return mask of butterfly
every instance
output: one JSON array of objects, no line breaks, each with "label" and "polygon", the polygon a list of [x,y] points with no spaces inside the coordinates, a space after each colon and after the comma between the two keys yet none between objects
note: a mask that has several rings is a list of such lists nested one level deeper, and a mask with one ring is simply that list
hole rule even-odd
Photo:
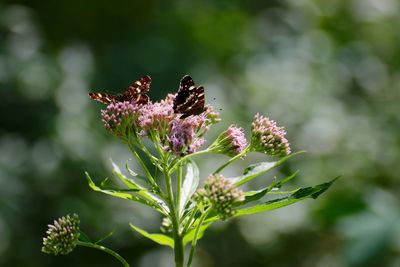
[{"label": "butterfly", "polygon": [[88,94],[91,99],[107,104],[118,102],[128,101],[130,102],[132,101],[138,104],[145,104],[149,102],[149,97],[145,94],[149,91],[150,85],[152,80],[151,80],[150,76],[146,75],[141,78],[130,85],[123,93],[115,95],[107,93],[92,92]]},{"label": "butterfly", "polygon": [[205,111],[205,106],[204,86],[195,86],[193,79],[188,75],[186,75],[181,79],[179,87],[178,92],[173,102],[173,107],[174,113],[182,113],[179,119],[183,119],[191,115],[198,115]]}]

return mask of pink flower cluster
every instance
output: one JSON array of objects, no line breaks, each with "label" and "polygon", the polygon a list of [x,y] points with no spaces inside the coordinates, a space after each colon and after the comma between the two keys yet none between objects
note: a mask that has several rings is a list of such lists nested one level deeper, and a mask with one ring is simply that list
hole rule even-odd
[{"label": "pink flower cluster", "polygon": [[247,146],[247,141],[243,129],[235,126],[231,125],[224,132],[220,134],[215,142],[210,146],[210,150],[215,153],[224,154],[231,157],[235,156],[242,152]]},{"label": "pink flower cluster", "polygon": [[151,139],[156,138],[151,141],[159,141],[164,149],[180,156],[196,152],[206,141],[202,137],[209,129],[211,125],[219,121],[219,114],[213,111],[212,106],[207,106],[203,114],[190,116],[181,120],[179,114],[175,114],[173,108],[173,102],[175,95],[169,94],[165,99],[155,103],[149,103],[145,105],[138,105],[133,102],[119,102],[108,105],[106,109],[101,111],[102,119],[107,129],[120,136],[127,132],[126,126],[131,127],[127,130],[132,130],[136,132],[133,136],[146,136]]},{"label": "pink flower cluster", "polygon": [[229,141],[230,141],[232,154],[235,155],[239,154],[247,145],[247,141],[244,134],[243,128],[236,127],[232,124],[226,131],[226,136]]},{"label": "pink flower cluster", "polygon": [[286,132],[283,127],[279,127],[276,122],[272,120],[257,113],[254,118],[252,125],[252,133],[251,146],[253,150],[264,153],[270,155],[281,157],[288,155],[291,153],[290,145],[288,141],[285,136]]},{"label": "pink flower cluster", "polygon": [[[191,116],[183,120],[176,117],[172,123],[171,133],[168,136],[169,149],[177,155],[184,154],[190,154],[195,152],[204,144],[205,140],[197,135],[202,129],[202,126],[205,125],[205,116],[201,115],[196,116]],[[205,127],[203,130],[207,131],[209,127]]]},{"label": "pink flower cluster", "polygon": [[123,102],[117,102],[109,104],[104,110],[101,110],[101,114],[102,120],[106,128],[107,129],[113,131],[119,128],[123,123],[123,122],[127,122],[132,121],[139,110],[140,106],[134,103],[129,102],[125,101]]},{"label": "pink flower cluster", "polygon": [[141,128],[146,131],[155,130],[160,131],[164,128],[171,123],[175,116],[171,105],[165,101],[161,101],[163,102],[150,103],[142,107],[140,117],[139,115],[138,123]]}]

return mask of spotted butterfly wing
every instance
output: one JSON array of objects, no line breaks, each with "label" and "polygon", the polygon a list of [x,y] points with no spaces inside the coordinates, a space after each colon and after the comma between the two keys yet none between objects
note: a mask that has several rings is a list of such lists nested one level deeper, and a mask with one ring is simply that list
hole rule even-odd
[{"label": "spotted butterfly wing", "polygon": [[94,100],[107,104],[117,102],[121,102],[125,101],[134,102],[138,104],[145,104],[149,102],[149,98],[146,94],[149,90],[151,82],[151,78],[147,75],[131,84],[123,93],[115,95],[107,93],[91,92],[88,96]]},{"label": "spotted butterfly wing", "polygon": [[179,119],[183,119],[191,115],[198,115],[205,111],[205,106],[204,86],[195,86],[193,79],[189,75],[185,75],[181,80],[178,92],[175,98],[173,103],[173,107],[174,113],[182,113]]}]

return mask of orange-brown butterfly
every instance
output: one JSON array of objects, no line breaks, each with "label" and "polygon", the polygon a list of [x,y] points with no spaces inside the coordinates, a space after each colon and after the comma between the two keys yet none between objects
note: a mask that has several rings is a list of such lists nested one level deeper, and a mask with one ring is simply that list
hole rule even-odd
[{"label": "orange-brown butterfly", "polygon": [[107,104],[118,102],[128,101],[130,102],[134,102],[138,104],[145,104],[149,102],[149,98],[146,94],[150,88],[151,80],[150,76],[146,75],[141,78],[130,85],[123,93],[115,95],[107,93],[92,92],[88,94],[91,99]]},{"label": "orange-brown butterfly", "polygon": [[191,115],[198,115],[205,111],[205,106],[204,86],[195,86],[193,79],[189,75],[185,75],[181,80],[178,92],[175,98],[173,103],[173,107],[174,113],[182,113],[179,119],[183,119]]}]

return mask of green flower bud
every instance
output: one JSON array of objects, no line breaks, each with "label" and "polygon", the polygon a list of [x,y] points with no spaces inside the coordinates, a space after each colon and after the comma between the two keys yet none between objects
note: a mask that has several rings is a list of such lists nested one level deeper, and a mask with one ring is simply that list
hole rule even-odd
[{"label": "green flower bud", "polygon": [[252,124],[251,150],[267,154],[272,156],[283,157],[289,155],[291,152],[290,146],[288,140],[285,138],[286,132],[283,127],[279,127],[276,122],[270,119],[259,114],[256,114]]},{"label": "green flower bud", "polygon": [[70,253],[74,249],[77,244],[80,235],[79,230],[79,226],[80,222],[78,214],[72,214],[65,217],[64,216],[54,221],[53,225],[49,224],[47,232],[46,231],[47,236],[43,239],[43,243],[42,252],[55,255],[62,254],[64,255]]},{"label": "green flower bud", "polygon": [[226,178],[222,175],[218,174],[213,174],[208,177],[205,184],[204,188],[198,190],[197,195],[197,199],[202,202],[211,204],[213,208],[218,214],[221,220],[225,220],[230,217],[232,217],[236,212],[234,208],[234,203],[239,202],[244,200],[244,196],[241,190],[240,190],[232,183]]}]

